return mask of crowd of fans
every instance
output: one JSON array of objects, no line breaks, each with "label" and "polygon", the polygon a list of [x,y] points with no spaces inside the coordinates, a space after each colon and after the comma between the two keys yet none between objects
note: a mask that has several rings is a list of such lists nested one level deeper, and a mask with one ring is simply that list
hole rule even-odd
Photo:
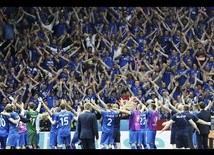
[{"label": "crowd of fans", "polygon": [[[180,102],[193,105],[203,100],[207,104],[213,100],[214,90],[213,80],[214,74],[214,9],[211,7],[2,7],[0,13],[0,106],[2,110],[6,104],[11,102],[9,96],[18,96],[19,103],[23,102],[26,109],[30,101],[38,105],[38,97],[42,97],[50,109],[51,108],[59,105],[59,99],[66,99],[75,110],[80,105],[89,100],[94,100],[98,105],[97,93],[105,103],[121,104],[120,99],[127,100],[131,96],[136,96],[146,105],[153,101],[156,97],[163,101],[164,104]],[[167,117],[163,111],[161,117]],[[46,110],[41,109],[41,113]]]}]

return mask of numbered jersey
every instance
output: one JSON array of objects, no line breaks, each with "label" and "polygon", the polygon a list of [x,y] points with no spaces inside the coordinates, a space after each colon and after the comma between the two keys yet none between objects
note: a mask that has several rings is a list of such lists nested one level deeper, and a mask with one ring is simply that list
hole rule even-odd
[{"label": "numbered jersey", "polygon": [[26,128],[27,126],[28,133],[36,132],[36,120],[39,113],[38,111],[28,111],[25,113],[28,120],[31,120],[27,123],[26,124]]},{"label": "numbered jersey", "polygon": [[68,136],[70,134],[71,130],[71,121],[73,120],[74,116],[74,114],[72,112],[68,111],[60,111],[55,118],[56,123],[57,121],[58,127],[58,134],[60,134],[62,136]]},{"label": "numbered jersey", "polygon": [[145,111],[141,111],[140,118],[140,122],[141,130],[146,130],[147,128],[147,112]]},{"label": "numbered jersey", "polygon": [[135,110],[131,111],[131,114],[129,118],[129,128],[130,130],[139,131],[141,126],[140,127],[141,116],[141,112],[138,110]]},{"label": "numbered jersey", "polygon": [[7,117],[5,116],[0,115],[0,136],[3,137],[7,136],[9,131],[9,122]]},{"label": "numbered jersey", "polygon": [[102,132],[107,132],[105,133],[109,132],[113,132],[114,130],[114,120],[116,113],[119,113],[115,111],[103,111],[101,112],[103,120],[101,121],[103,121],[102,124]]}]

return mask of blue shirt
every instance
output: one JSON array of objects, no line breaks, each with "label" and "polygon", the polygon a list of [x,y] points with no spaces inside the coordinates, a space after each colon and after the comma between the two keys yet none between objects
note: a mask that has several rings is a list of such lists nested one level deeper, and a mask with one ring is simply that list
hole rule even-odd
[{"label": "blue shirt", "polygon": [[90,22],[86,23],[83,27],[83,35],[84,33],[88,34],[90,29],[92,28],[92,24]]},{"label": "blue shirt", "polygon": [[70,135],[71,129],[71,121],[73,120],[74,116],[74,114],[72,112],[68,111],[60,111],[54,119],[54,121],[56,121],[58,125],[58,134],[60,134],[62,136],[66,136]]},{"label": "blue shirt", "polygon": [[[183,85],[185,82],[186,81],[186,77],[183,75],[181,76],[179,77],[181,78],[178,78],[179,85],[182,86],[183,86]],[[188,71],[185,69],[179,69],[178,71],[177,69],[176,75],[181,75],[183,73],[187,75],[188,75]]]},{"label": "blue shirt", "polygon": [[0,115],[0,133],[1,137],[4,137],[8,135],[9,129],[9,121],[7,117],[2,115]]},{"label": "blue shirt", "polygon": [[194,74],[196,74],[198,79],[201,79],[200,75],[201,77],[201,71],[198,69],[190,69],[189,73],[190,77],[190,83],[193,84],[194,84],[195,80]]},{"label": "blue shirt", "polygon": [[85,99],[89,100],[94,99],[92,100],[96,100],[96,95],[94,94],[90,95],[86,95],[85,98]]},{"label": "blue shirt", "polygon": [[134,84],[131,88],[132,93],[133,91],[134,96],[138,96],[138,90],[140,90],[140,87],[136,87]]},{"label": "blue shirt", "polygon": [[112,33],[117,34],[118,30],[118,25],[115,21],[114,23],[109,23],[109,28]]},{"label": "blue shirt", "polygon": [[121,68],[122,67],[126,65],[128,62],[129,64],[130,58],[130,56],[128,55],[122,55],[119,60],[119,64]]},{"label": "blue shirt", "polygon": [[47,96],[46,98],[48,105],[49,108],[51,109],[54,105],[54,101],[59,99],[58,98],[57,96]]},{"label": "blue shirt", "polygon": [[[55,133],[59,132],[58,131],[58,123],[54,124],[51,124],[51,127],[50,132]],[[54,112],[51,117],[53,121],[54,120],[55,120],[57,116],[56,112],[55,114]]]},{"label": "blue shirt", "polygon": [[[18,125],[17,124],[13,124],[13,123],[9,121],[9,134],[13,134],[16,133],[14,134],[18,133]],[[10,115],[8,119],[11,118],[15,120],[19,119],[19,117],[18,113],[14,112],[10,113]]]},{"label": "blue shirt", "polygon": [[172,71],[170,70],[165,70],[164,74],[163,72],[163,77],[162,78],[164,82],[165,82],[167,86],[170,84],[171,80],[171,75],[173,75]]},{"label": "blue shirt", "polygon": [[58,65],[56,66],[58,70],[64,67],[69,64],[69,62],[60,57],[59,60],[58,64],[56,63]]},{"label": "blue shirt", "polygon": [[177,55],[169,55],[169,59],[171,59],[171,62],[170,67],[175,66],[180,60],[179,56]]},{"label": "blue shirt", "polygon": [[59,24],[55,25],[55,27],[54,31],[56,35],[57,39],[58,38],[65,33],[63,32],[68,29],[67,24],[65,23],[57,23]]},{"label": "blue shirt", "polygon": [[114,64],[112,57],[108,56],[109,57],[104,57],[102,58],[104,63],[110,68],[112,68]]},{"label": "blue shirt", "polygon": [[178,36],[174,35],[173,38],[173,43],[174,41],[175,45],[179,45],[177,47],[181,46],[180,45],[181,38],[179,37],[181,36]]},{"label": "blue shirt", "polygon": [[15,35],[14,29],[13,26],[8,23],[5,23],[4,21],[3,25],[4,37],[6,39],[14,39]]},{"label": "blue shirt", "polygon": [[35,49],[32,47],[31,46],[29,51],[30,61],[35,61],[39,59],[39,55],[36,50],[37,49]]},{"label": "blue shirt", "polygon": [[115,111],[101,111],[102,119],[103,117],[102,128],[102,132],[107,133],[112,133],[114,130],[114,120],[116,113],[119,113]]},{"label": "blue shirt", "polygon": [[147,128],[147,112],[145,111],[141,111],[140,118],[140,122],[141,130],[146,130]]}]

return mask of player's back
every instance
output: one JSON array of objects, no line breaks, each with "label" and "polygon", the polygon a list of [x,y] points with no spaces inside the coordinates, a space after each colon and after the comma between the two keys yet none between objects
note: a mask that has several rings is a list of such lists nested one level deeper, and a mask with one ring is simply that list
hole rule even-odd
[{"label": "player's back", "polygon": [[74,114],[69,111],[62,111],[64,110],[60,111],[57,115],[55,120],[58,122],[58,134],[63,135],[61,136],[66,136],[70,134],[71,128],[71,122],[74,116]]},{"label": "player's back", "polygon": [[9,122],[7,117],[5,116],[0,115],[0,136],[3,137],[7,136],[9,131]]},{"label": "player's back", "polygon": [[26,113],[27,119],[31,120],[27,123],[26,124],[27,129],[29,133],[36,132],[36,120],[39,113],[38,111],[27,111]]},{"label": "player's back", "polygon": [[[12,133],[18,133],[18,125],[17,124],[13,124],[13,123],[9,121],[9,134]],[[13,120],[18,120],[19,118],[19,117],[18,113],[14,112],[11,112],[10,114],[10,118],[15,119]]]},{"label": "player's back", "polygon": [[188,133],[189,125],[188,127],[189,122],[187,121],[191,118],[187,118],[190,117],[185,113],[181,112],[183,113],[180,112],[176,114],[172,117],[173,122],[174,120],[175,122],[175,127],[176,133]]},{"label": "player's back", "polygon": [[141,111],[140,116],[141,116],[140,119],[140,125],[142,130],[147,129],[147,112],[145,111]]},{"label": "player's back", "polygon": [[141,113],[139,110],[134,110],[130,112],[132,113],[131,114],[129,118],[129,128],[130,130],[139,131],[140,129],[140,125],[141,115],[140,117]]},{"label": "player's back", "polygon": [[[52,132],[57,133],[58,131],[58,123],[54,124],[51,124],[51,128],[50,132]],[[55,114],[54,112],[51,117],[53,121],[54,119],[55,121],[55,119],[57,116],[56,112]]]},{"label": "player's back", "polygon": [[115,110],[114,124],[114,128],[116,129],[120,129],[121,115],[121,113],[116,111]]},{"label": "player's back", "polygon": [[114,130],[114,122],[115,112],[113,111],[102,111],[102,113],[101,113],[103,118],[102,122],[103,120],[102,127],[102,132],[107,132],[105,133],[109,132],[113,132]]},{"label": "player's back", "polygon": [[157,124],[158,118],[159,120],[159,115],[158,111],[152,110],[148,110],[147,114],[148,118],[147,120],[148,124],[147,122],[148,128],[150,130],[156,130]]}]

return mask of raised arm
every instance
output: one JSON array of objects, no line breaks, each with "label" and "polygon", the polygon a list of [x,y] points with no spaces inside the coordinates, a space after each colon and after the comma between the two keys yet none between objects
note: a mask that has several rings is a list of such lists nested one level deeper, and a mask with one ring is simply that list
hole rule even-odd
[{"label": "raised arm", "polygon": [[46,104],[45,104],[43,100],[40,100],[42,106],[43,106],[50,116],[52,116],[53,113],[51,111]]},{"label": "raised arm", "polygon": [[70,111],[76,116],[78,116],[78,114],[69,104],[68,105],[66,101],[66,105],[69,111]]},{"label": "raised arm", "polygon": [[101,113],[102,110],[100,106],[99,108],[98,104],[97,106],[95,102],[90,103],[91,102],[89,102],[92,107],[93,109],[100,113]]},{"label": "raised arm", "polygon": [[171,111],[167,106],[163,105],[163,103],[159,100],[158,102],[161,108],[162,108],[168,113],[172,112]]},{"label": "raised arm", "polygon": [[42,103],[40,101],[36,110],[38,112],[40,112]]},{"label": "raised arm", "polygon": [[105,104],[104,102],[100,97],[98,93],[97,96],[98,99],[104,107],[106,110],[107,108],[106,102]]},{"label": "raised arm", "polygon": [[210,110],[213,105],[213,101],[209,101],[208,105],[206,106],[204,110]]}]

